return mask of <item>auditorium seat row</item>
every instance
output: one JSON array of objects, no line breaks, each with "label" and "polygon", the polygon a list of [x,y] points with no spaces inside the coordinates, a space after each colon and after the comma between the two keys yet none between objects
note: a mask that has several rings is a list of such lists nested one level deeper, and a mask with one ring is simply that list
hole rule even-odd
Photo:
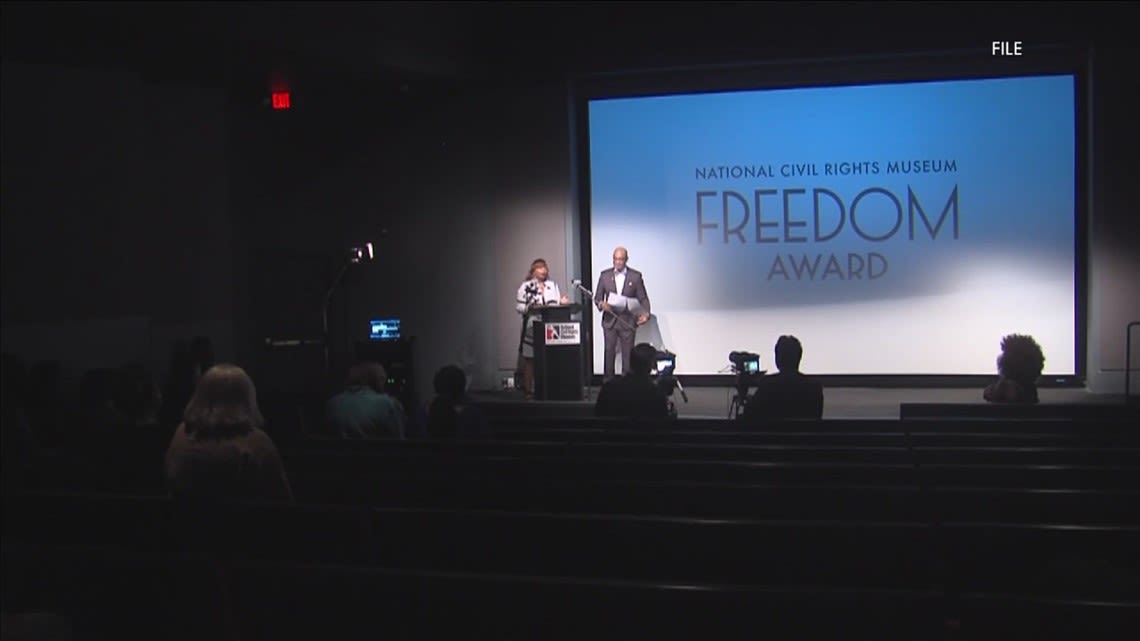
[{"label": "auditorium seat row", "polygon": [[[283,459],[291,483],[298,494],[319,501],[369,503],[389,494],[392,488],[498,482],[504,485],[530,486],[556,482],[569,483],[608,481],[738,485],[799,485],[919,487],[923,489],[982,487],[1040,489],[1140,490],[1140,466],[1114,464],[1044,464],[870,463],[797,460],[776,462],[767,461],[601,457],[583,458],[560,456],[476,456],[454,453],[410,453],[392,454],[357,452],[285,453]],[[23,469],[5,465],[6,486],[58,491],[159,492],[163,490],[161,458],[55,455],[25,460]]]},{"label": "auditorium seat row", "polygon": [[1072,444],[1066,446],[1031,444],[993,446],[896,445],[892,446],[847,444],[837,445],[821,440],[814,443],[774,444],[737,443],[733,444],[614,441],[591,443],[569,443],[549,441],[492,440],[445,441],[377,441],[362,442],[342,441],[313,441],[284,449],[290,453],[415,454],[460,454],[476,456],[615,458],[720,460],[724,461],[894,463],[954,463],[1140,465],[1140,447],[1094,447]]},{"label": "auditorium seat row", "polygon": [[968,593],[952,598],[937,590],[853,590],[823,587],[751,586],[596,580],[449,572],[421,572],[339,565],[246,561],[229,564],[217,578],[199,565],[197,578],[149,558],[88,547],[21,550],[18,556],[6,544],[4,552],[4,586],[9,605],[67,613],[85,638],[191,638],[163,633],[201,630],[217,608],[211,598],[221,594],[243,639],[332,638],[345,640],[470,638],[474,639],[701,638],[736,639],[870,638],[993,641],[1094,638],[1105,641],[1133,638],[1140,606],[1135,600],[1085,600]]},{"label": "auditorium seat row", "polygon": [[1038,418],[1022,420],[969,419],[955,417],[922,419],[853,419],[785,420],[756,425],[733,420],[687,418],[668,421],[644,421],[598,417],[494,417],[487,420],[492,434],[515,432],[535,433],[552,430],[581,431],[591,430],[603,432],[624,431],[643,434],[649,437],[679,433],[701,434],[714,433],[762,434],[769,433],[822,432],[847,434],[886,433],[909,435],[937,433],[942,434],[1043,434],[1124,437],[1135,439],[1138,431],[1135,426],[1139,417],[1100,417],[1065,419]]},{"label": "auditorium seat row", "polygon": [[1063,596],[1116,596],[1127,587],[1140,590],[1135,550],[1140,548],[1140,526],[963,522],[946,521],[935,525],[920,521],[746,519],[464,510],[349,507],[247,503],[191,509],[159,497],[55,495],[10,495],[5,498],[4,541],[43,545],[98,545],[138,550],[159,556],[174,550],[206,548],[211,554],[233,559],[357,564],[399,569],[687,582],[898,588],[948,588],[956,593],[984,591]]}]

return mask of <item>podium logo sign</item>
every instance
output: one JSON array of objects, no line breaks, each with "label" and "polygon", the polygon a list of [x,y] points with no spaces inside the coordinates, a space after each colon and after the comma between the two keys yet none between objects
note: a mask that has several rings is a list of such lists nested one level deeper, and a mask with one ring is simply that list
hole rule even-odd
[{"label": "podium logo sign", "polygon": [[579,323],[550,323],[545,326],[545,345],[579,345],[581,340],[579,328]]}]

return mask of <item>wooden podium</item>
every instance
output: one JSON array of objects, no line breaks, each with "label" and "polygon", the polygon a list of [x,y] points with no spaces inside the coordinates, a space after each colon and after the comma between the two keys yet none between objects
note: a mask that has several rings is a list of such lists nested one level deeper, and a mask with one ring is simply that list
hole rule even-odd
[{"label": "wooden podium", "polygon": [[536,317],[533,327],[533,336],[535,376],[535,399],[540,400],[564,400],[571,401],[582,400],[584,383],[583,374],[583,356],[582,322],[570,320],[573,313],[581,312],[581,304],[551,305],[533,308],[530,313]]}]

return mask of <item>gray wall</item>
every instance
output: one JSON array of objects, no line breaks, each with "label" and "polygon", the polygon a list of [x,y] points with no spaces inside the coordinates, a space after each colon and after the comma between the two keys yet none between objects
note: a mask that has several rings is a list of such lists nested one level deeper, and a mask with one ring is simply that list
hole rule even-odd
[{"label": "gray wall", "polygon": [[[1140,198],[1140,158],[1136,153],[1140,143],[1136,114],[1140,113],[1140,85],[1134,67],[1134,52],[1123,48],[1094,50],[1092,96],[1094,103],[1093,111],[1091,212],[1089,234],[1089,280],[1088,387],[1093,391],[1103,393],[1122,393],[1124,389],[1125,327],[1130,321],[1140,321],[1140,211],[1136,208]],[[1133,330],[1132,367],[1140,366],[1140,330]],[[1140,393],[1139,373],[1133,373],[1132,393]]]}]

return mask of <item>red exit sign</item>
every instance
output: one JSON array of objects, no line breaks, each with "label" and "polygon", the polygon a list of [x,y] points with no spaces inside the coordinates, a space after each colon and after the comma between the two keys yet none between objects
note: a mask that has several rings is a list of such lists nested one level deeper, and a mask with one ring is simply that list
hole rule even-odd
[{"label": "red exit sign", "polygon": [[290,108],[291,104],[290,97],[290,93],[286,91],[278,91],[271,94],[271,105],[274,110],[286,110]]}]

